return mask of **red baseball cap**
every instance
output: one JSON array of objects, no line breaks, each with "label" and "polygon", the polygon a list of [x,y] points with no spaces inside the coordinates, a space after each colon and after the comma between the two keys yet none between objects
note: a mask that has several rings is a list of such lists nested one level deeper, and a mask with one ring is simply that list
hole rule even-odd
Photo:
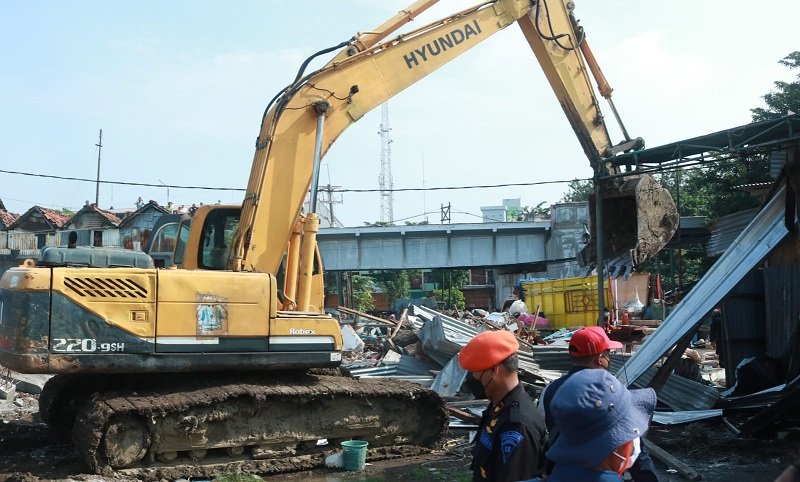
[{"label": "red baseball cap", "polygon": [[604,329],[598,326],[590,326],[579,329],[573,334],[569,343],[569,354],[573,357],[586,357],[600,354],[609,349],[620,349],[623,347],[622,343],[615,341],[609,339]]},{"label": "red baseball cap", "polygon": [[479,334],[472,338],[460,352],[458,356],[459,363],[465,370],[473,372],[486,370],[499,364],[504,360],[519,350],[519,344],[516,338],[511,332],[503,330],[496,331],[487,331]]}]

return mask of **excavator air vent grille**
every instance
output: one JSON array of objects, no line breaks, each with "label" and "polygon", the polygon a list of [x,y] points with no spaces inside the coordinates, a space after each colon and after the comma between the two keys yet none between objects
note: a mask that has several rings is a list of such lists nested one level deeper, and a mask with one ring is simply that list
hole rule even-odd
[{"label": "excavator air vent grille", "polygon": [[80,296],[84,297],[99,298],[147,298],[147,289],[131,279],[113,278],[75,278],[69,277],[64,279],[65,286],[73,291]]}]

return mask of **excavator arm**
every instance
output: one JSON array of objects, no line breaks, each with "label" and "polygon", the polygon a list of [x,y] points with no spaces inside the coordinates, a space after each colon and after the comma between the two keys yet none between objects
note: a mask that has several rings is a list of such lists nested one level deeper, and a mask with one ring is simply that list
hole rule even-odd
[{"label": "excavator arm", "polygon": [[614,152],[581,49],[586,40],[572,13],[573,3],[562,0],[501,0],[486,2],[412,31],[379,43],[389,31],[397,28],[434,1],[419,2],[368,34],[356,37],[324,67],[307,74],[301,71],[294,82],[282,91],[265,114],[259,134],[239,227],[229,263],[230,269],[275,273],[278,269],[309,189],[315,192],[319,161],[342,132],[372,109],[509,25],[517,22],[531,47],[592,166],[596,166]]}]

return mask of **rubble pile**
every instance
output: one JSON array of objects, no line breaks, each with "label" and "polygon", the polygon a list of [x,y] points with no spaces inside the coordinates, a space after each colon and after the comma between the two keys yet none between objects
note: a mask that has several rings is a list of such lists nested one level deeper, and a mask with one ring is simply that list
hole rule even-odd
[{"label": "rubble pile", "polygon": [[[519,356],[520,378],[527,391],[534,397],[551,381],[560,376],[569,366],[566,343],[548,346],[534,331],[519,325],[516,318],[508,312],[488,313],[482,310],[441,312],[428,307],[411,305],[402,314],[399,320],[377,318],[367,314],[341,307],[338,311],[347,316],[340,321],[347,340],[355,333],[363,344],[347,342],[342,369],[353,377],[380,377],[412,381],[430,387],[450,402],[478,400],[474,405],[482,409],[485,404],[481,391],[469,381],[466,371],[457,362],[458,352],[478,333],[488,330],[507,330],[513,332],[520,342]],[[460,423],[456,418],[453,423]]]}]

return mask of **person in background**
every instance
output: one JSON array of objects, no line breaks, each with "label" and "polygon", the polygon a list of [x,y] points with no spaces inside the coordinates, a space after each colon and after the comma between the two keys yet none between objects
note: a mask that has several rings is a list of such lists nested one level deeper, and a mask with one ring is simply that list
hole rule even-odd
[{"label": "person in background", "polygon": [[544,454],[546,438],[544,423],[519,381],[517,372],[518,364],[517,351],[520,345],[514,335],[507,331],[485,331],[472,338],[458,355],[459,364],[481,384],[490,403],[484,412],[479,427],[473,454],[472,468],[474,481],[514,482],[543,474],[545,463]]},{"label": "person in background", "polygon": [[717,307],[713,309],[711,316],[711,320],[709,328],[709,337],[710,347],[716,350],[717,346],[716,345],[720,338],[721,332],[721,320],[722,316],[721,309]]},{"label": "person in background", "polygon": [[[609,339],[604,329],[598,326],[588,326],[575,331],[570,340],[568,350],[571,359],[572,367],[565,375],[549,384],[540,395],[537,408],[545,421],[551,444],[557,440],[560,428],[554,418],[550,407],[553,400],[562,385],[576,374],[586,370],[600,369],[604,372],[609,369],[610,359],[610,349],[620,349],[624,346],[619,342]],[[654,464],[646,449],[637,459],[629,471],[635,482],[649,482],[658,481]]]},{"label": "person in background", "polygon": [[68,243],[67,247],[70,248],[76,248],[77,244],[78,235],[75,231],[71,231],[68,236]]},{"label": "person in background", "polygon": [[[555,462],[555,468],[546,480],[550,482],[621,482],[625,470],[630,468],[640,455],[642,438],[647,431],[657,400],[655,391],[651,388],[630,391],[618,380],[605,370],[583,370],[566,380],[555,395],[551,405],[552,414],[559,431],[559,436],[546,454],[549,459]],[[541,480],[533,478],[530,482]]]}]

